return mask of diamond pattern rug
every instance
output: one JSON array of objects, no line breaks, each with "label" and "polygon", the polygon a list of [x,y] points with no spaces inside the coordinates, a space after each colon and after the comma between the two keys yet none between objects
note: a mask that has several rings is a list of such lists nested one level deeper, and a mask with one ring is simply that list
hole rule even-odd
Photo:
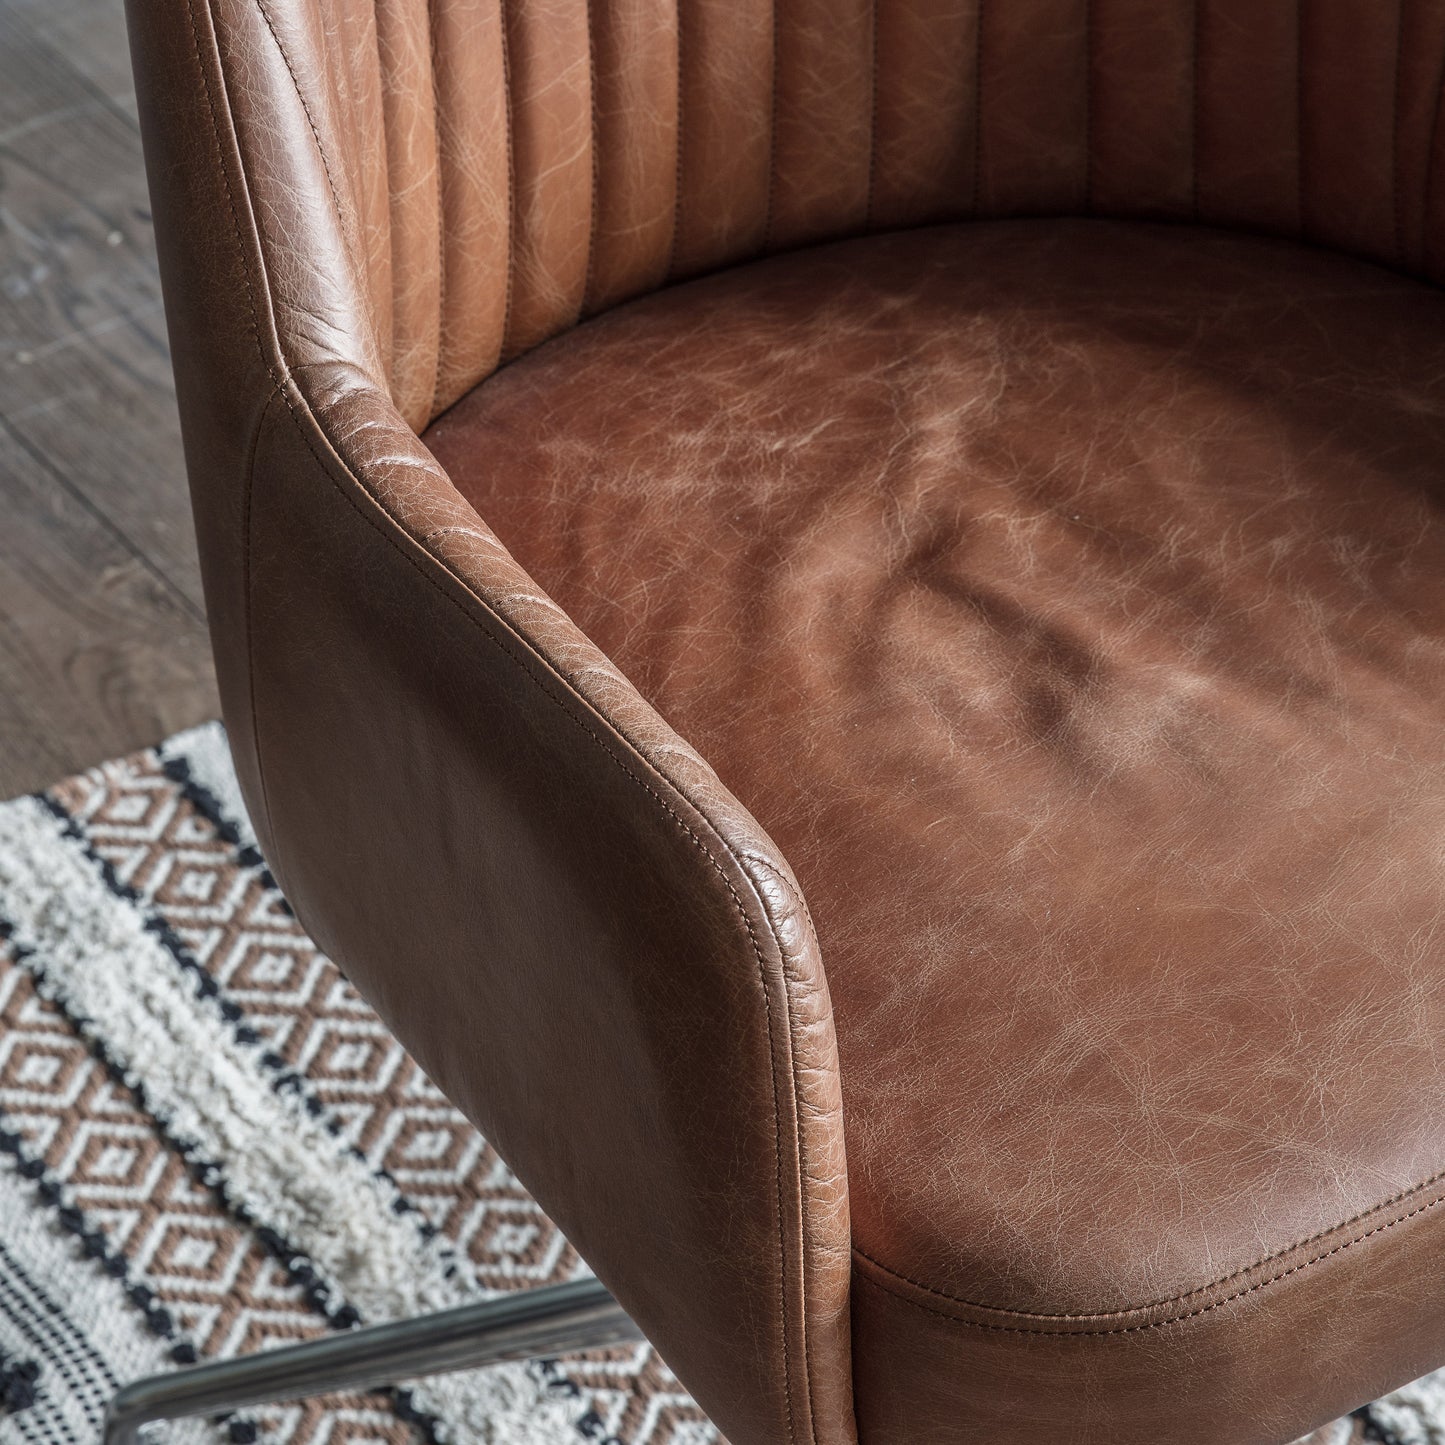
[{"label": "diamond pattern rug", "polygon": [[[576,1278],[586,1267],[486,1142],[445,1099],[296,923],[255,847],[218,723],[0,806],[0,1445],[92,1445],[108,1395],[129,1377],[202,1359],[224,1358],[503,1291]],[[427,1440],[472,1445],[711,1445],[721,1438],[654,1352],[641,1346],[442,1378],[375,1394],[334,1397],[169,1428],[158,1440],[333,1445]],[[1309,1445],[1445,1445],[1445,1371],[1316,1433]]]}]

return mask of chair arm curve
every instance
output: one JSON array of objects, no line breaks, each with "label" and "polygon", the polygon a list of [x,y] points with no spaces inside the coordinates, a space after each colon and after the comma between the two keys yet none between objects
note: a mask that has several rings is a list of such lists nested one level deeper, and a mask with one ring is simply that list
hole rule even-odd
[{"label": "chair arm curve", "polygon": [[[259,777],[275,869],[296,910],[444,1090],[477,1122],[734,1442],[841,1441],[852,1436],[848,1343],[849,1233],[837,1055],[825,974],[801,894],[776,846],[710,770],[527,575],[460,496],[384,395],[365,387],[337,388],[332,371],[284,381],[257,432],[249,507],[248,649]],[[739,1357],[757,1362],[747,1393],[737,1391]]]},{"label": "chair arm curve", "polygon": [[281,13],[239,0],[130,0],[131,39],[186,450],[222,702],[243,790],[266,855],[297,912],[435,1080],[483,1130],[735,1445],[852,1441],[848,1213],[836,1045],[822,959],[787,865],[758,824],[508,554],[461,498],[392,401],[360,273],[280,37]]}]

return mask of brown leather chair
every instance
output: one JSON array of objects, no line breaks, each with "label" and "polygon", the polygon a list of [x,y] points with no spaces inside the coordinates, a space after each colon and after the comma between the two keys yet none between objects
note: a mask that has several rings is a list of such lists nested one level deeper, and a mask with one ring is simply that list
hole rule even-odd
[{"label": "brown leather chair", "polygon": [[230,740],[263,847],[296,911],[445,1090],[484,1130],[734,1445],[1021,1445],[1065,1441],[1278,1445],[1445,1360],[1445,295],[1444,0],[130,0],[133,44],[200,544]]}]

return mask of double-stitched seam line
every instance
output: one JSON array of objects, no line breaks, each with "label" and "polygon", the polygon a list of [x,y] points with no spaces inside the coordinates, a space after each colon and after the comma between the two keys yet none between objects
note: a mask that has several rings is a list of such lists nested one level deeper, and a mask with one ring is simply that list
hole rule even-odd
[{"label": "double-stitched seam line", "polygon": [[852,1249],[856,1255],[902,1282],[939,1297],[968,1307],[1002,1312],[1036,1319],[1067,1321],[1115,1318],[1181,1303],[1229,1284],[1277,1260],[1318,1243],[1341,1230],[1351,1228],[1383,1210],[1402,1203],[1445,1180],[1445,1169],[1405,1189],[1307,1237],[1297,1240],[1227,1274],[1183,1293],[1146,1302],[1119,1310],[1093,1313],[1054,1314],[1019,1311],[958,1296],[917,1281],[877,1259],[855,1244]]},{"label": "double-stitched seam line", "polygon": [[1394,68],[1394,88],[1391,139],[1391,168],[1392,196],[1396,259],[1401,266],[1406,265],[1406,246],[1400,178],[1401,162],[1400,142],[1403,80],[1404,75],[1403,54],[1405,30],[1405,0],[1397,0],[1396,8],[1397,20]]},{"label": "double-stitched seam line", "polygon": [[278,380],[275,371],[266,355],[260,334],[257,306],[244,251],[238,214],[221,143],[217,111],[203,57],[194,12],[195,0],[186,0],[187,16],[196,60],[212,123],[212,134],[218,165],[226,195],[236,243],[237,256],[248,301],[248,317],[253,338],[263,367],[274,382]]},{"label": "double-stitched seam line", "polygon": [[[796,1023],[791,1005],[785,953],[774,929],[774,937],[779,946],[780,980],[785,1001],[785,1017],[793,1107],[797,1165],[799,1212],[799,1347],[803,1362],[809,1439],[817,1443],[817,1414],[814,1401],[813,1378],[808,1337],[808,1283],[807,1270],[811,1238],[808,1225],[809,1205],[808,1182],[811,1176],[804,1145],[804,1113],[796,1063],[797,1043]],[[789,1342],[786,1260],[785,1245],[780,1251],[780,1270],[783,1289],[781,1316],[783,1335],[783,1368],[790,1441],[796,1436],[793,1408]],[[779,1214],[779,1238],[783,1242],[784,1204],[781,1126],[777,1116],[775,1083],[775,1122],[777,1137]],[[764,917],[769,914],[764,902]]]},{"label": "double-stitched seam line", "polygon": [[574,319],[574,325],[587,314],[593,283],[600,223],[600,178],[597,44],[594,29],[596,22],[594,0],[585,0],[585,30],[588,55],[590,150],[590,208],[587,258],[582,292]]},{"label": "double-stitched seam line", "polygon": [[687,0],[675,0],[674,9],[676,20],[676,89],[675,112],[676,140],[674,168],[674,193],[665,278],[670,281],[675,276],[681,229],[684,191],[685,142],[684,19]]},{"label": "double-stitched seam line", "polygon": [[[933,1307],[906,1295],[863,1271],[859,1271],[859,1277],[880,1291],[913,1307],[963,1327],[1001,1333],[1054,1336],[1106,1336],[1136,1334],[1157,1330],[1198,1318],[1251,1295],[1320,1263],[1376,1235],[1389,1230],[1445,1202],[1445,1195],[1440,1195],[1409,1211],[1313,1257],[1245,1288],[1192,1310],[1155,1321],[1135,1325],[1084,1329],[1051,1329],[969,1320]],[[1109,1316],[1033,1316],[1020,1313],[1015,1318],[1057,1319],[1062,1323]],[[905,1283],[914,1283],[880,1265],[879,1269]]]},{"label": "double-stitched seam line", "polygon": [[439,62],[434,7],[438,4],[445,4],[447,0],[427,0],[427,17],[430,58],[436,177],[437,248],[438,268],[438,306],[436,358],[432,396],[428,417],[428,422],[439,414],[447,327],[446,290],[447,217],[444,178],[444,151],[443,128],[445,118],[440,96],[441,68]]},{"label": "double-stitched seam line", "polygon": [[498,364],[507,358],[514,300],[517,243],[518,239],[518,209],[514,103],[510,48],[508,0],[497,0],[503,75],[505,124],[506,136],[508,231],[504,306],[502,332],[499,343]]},{"label": "double-stitched seam line", "polygon": [[[811,1234],[809,1227],[809,1183],[811,1173],[804,1145],[804,1113],[796,1063],[798,1049],[795,1017],[791,1006],[786,962],[779,942],[781,982],[787,1004],[785,1021],[788,1035],[789,1069],[794,1108],[799,1204],[799,1347],[803,1362],[809,1439],[817,1443],[817,1414],[814,1397],[814,1383],[808,1331],[808,1261],[810,1256]],[[785,1388],[788,1396],[789,1435],[791,1440],[795,1433],[792,1405],[791,1375],[788,1359],[787,1299],[785,1294],[782,1304]],[[778,1131],[780,1234],[782,1238],[781,1127]]]}]

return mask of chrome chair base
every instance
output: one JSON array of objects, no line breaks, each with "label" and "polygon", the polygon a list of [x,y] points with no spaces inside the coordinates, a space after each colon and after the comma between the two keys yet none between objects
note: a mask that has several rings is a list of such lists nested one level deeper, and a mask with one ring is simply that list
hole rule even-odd
[{"label": "chrome chair base", "polygon": [[151,1422],[224,1413],[245,1407],[346,1390],[373,1388],[412,1378],[640,1340],[640,1331],[599,1281],[589,1279],[523,1292],[408,1320],[386,1323],[237,1359],[208,1363],[135,1381],[116,1392],[107,1411],[103,1445],[138,1445],[140,1428]]}]

